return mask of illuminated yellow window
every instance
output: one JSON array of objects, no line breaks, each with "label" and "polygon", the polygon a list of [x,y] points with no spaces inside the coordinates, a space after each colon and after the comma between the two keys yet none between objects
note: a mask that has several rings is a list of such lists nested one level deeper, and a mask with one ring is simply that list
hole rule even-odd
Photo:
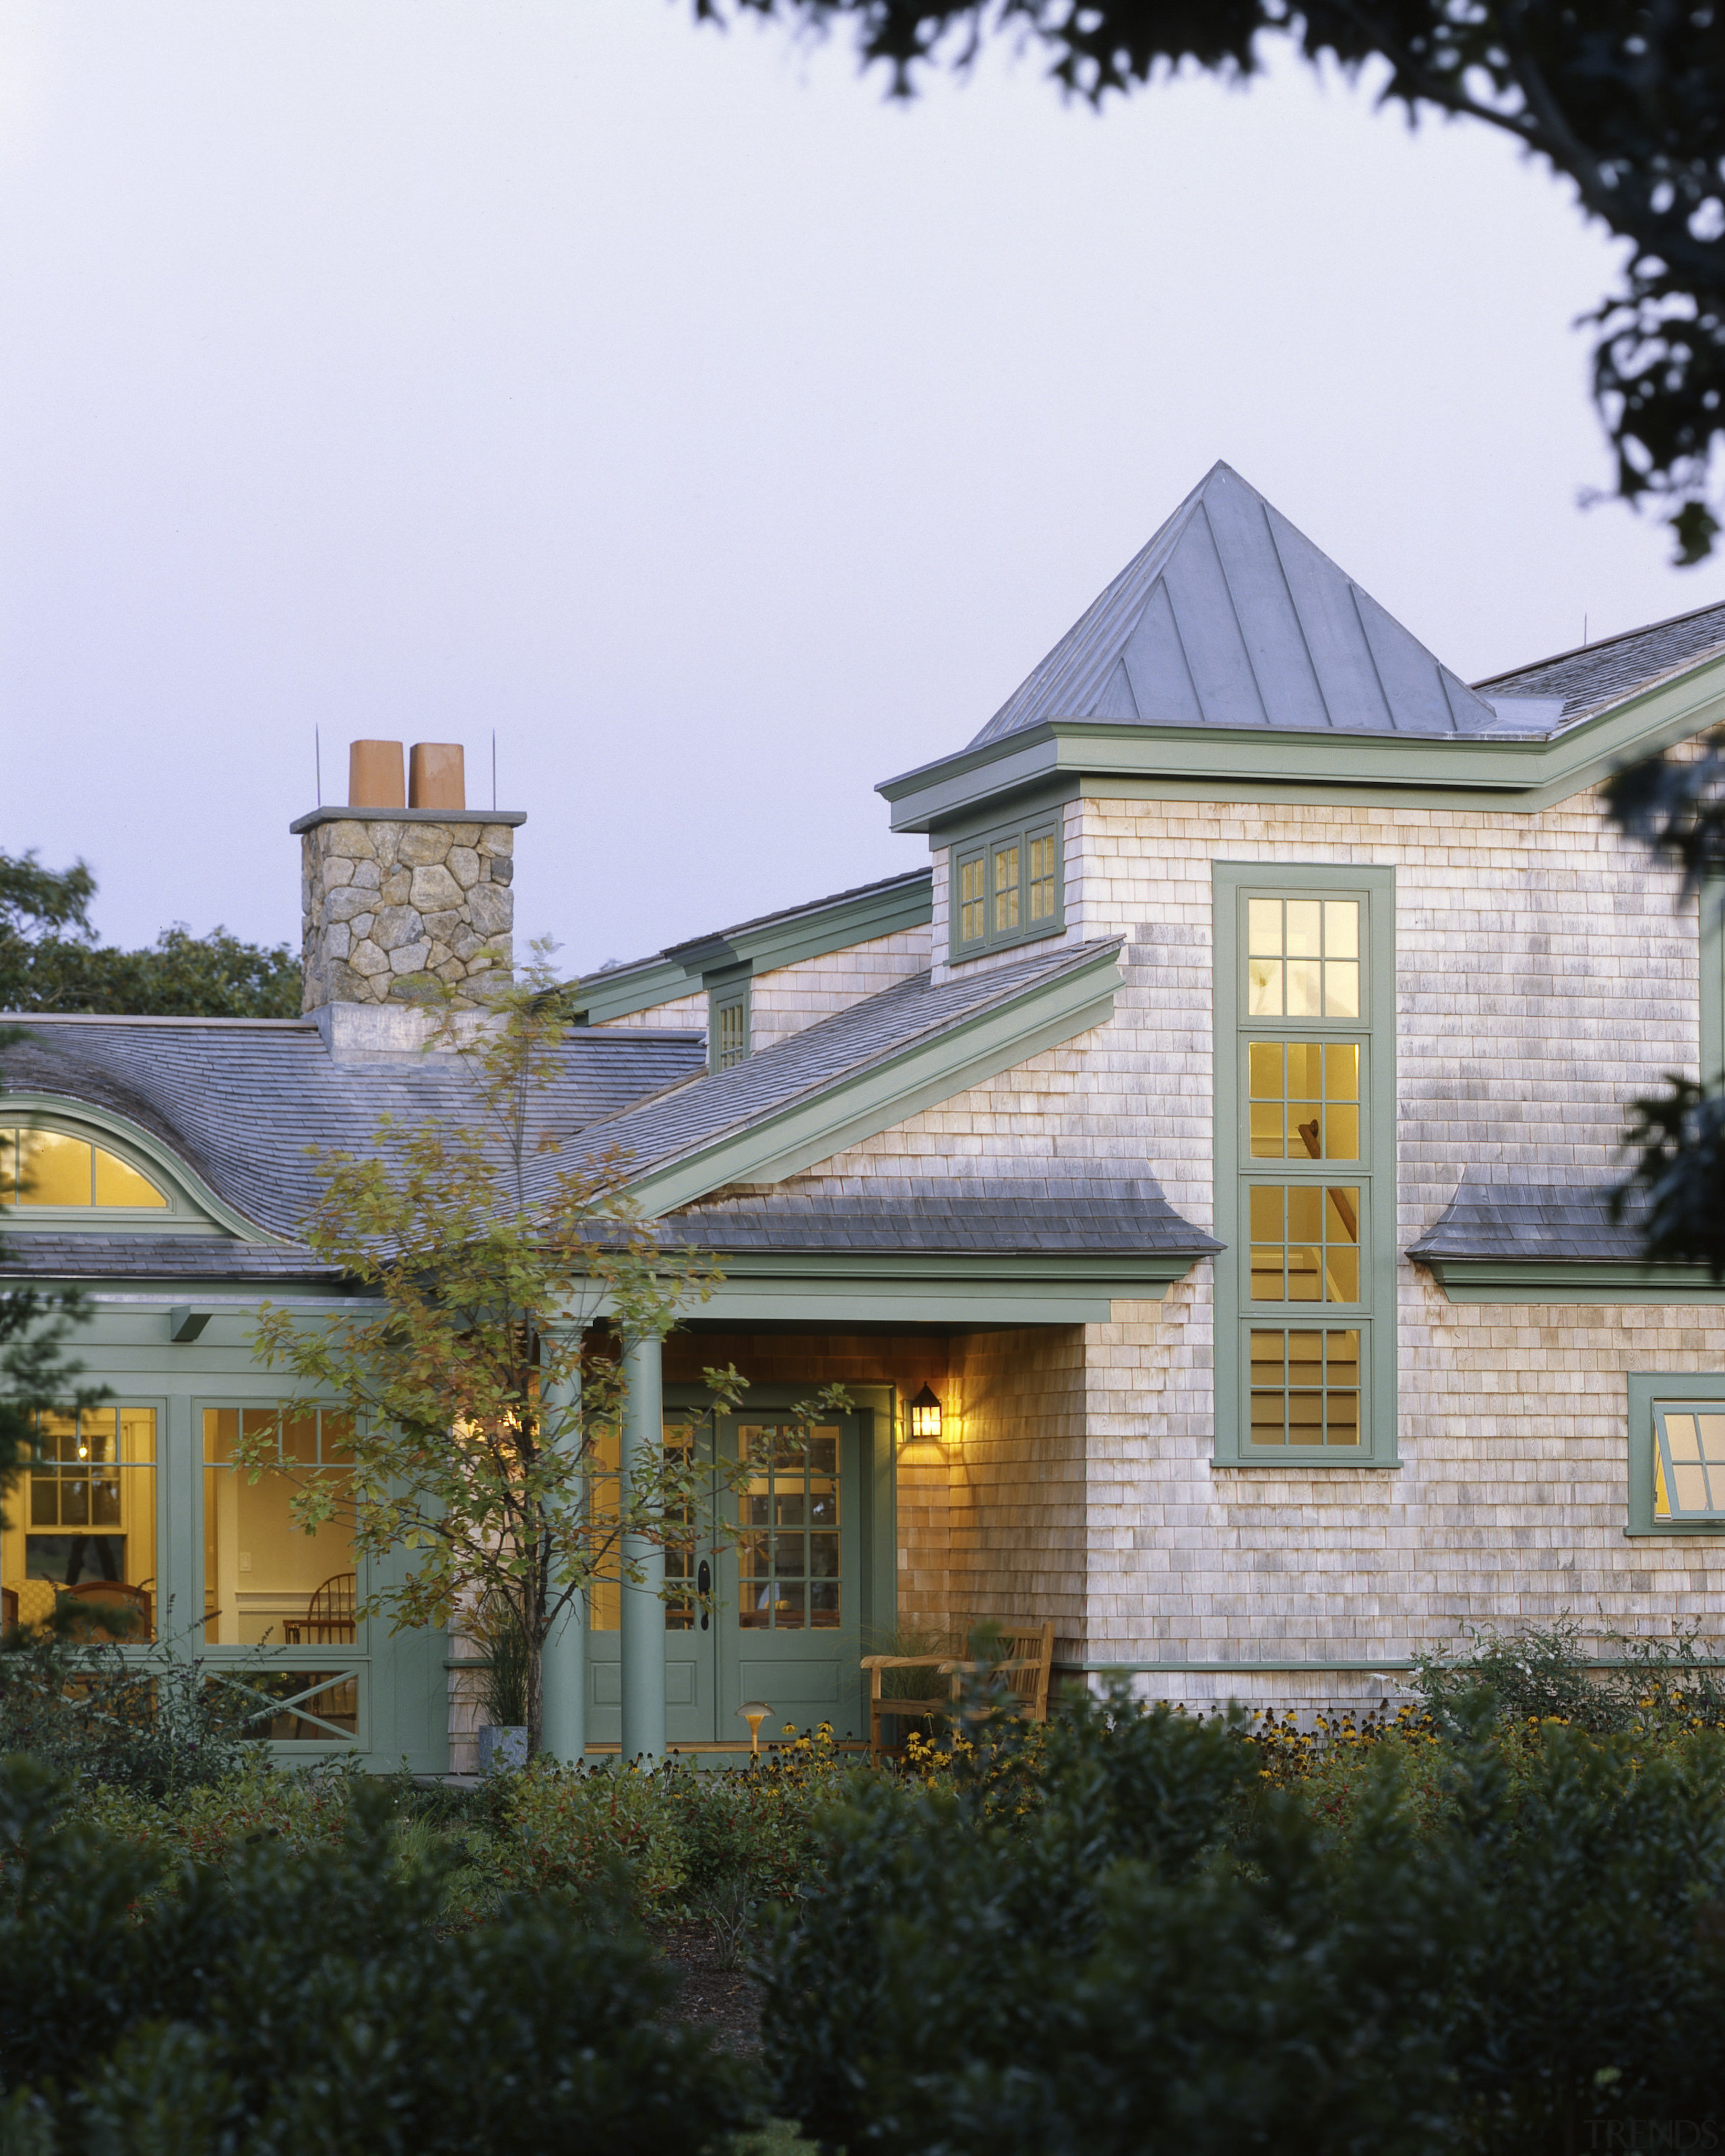
[{"label": "illuminated yellow window", "polygon": [[[207,1409],[203,1415],[205,1637],[208,1645],[356,1645],[357,1566],[353,1543],[352,1418],[330,1410],[283,1421],[275,1409]],[[332,1480],[336,1502],[332,1516],[309,1535],[295,1525],[290,1507],[295,1493],[323,1477]],[[243,1430],[247,1439],[264,1437],[274,1465],[252,1481],[249,1469],[234,1466],[234,1447]]]},{"label": "illuminated yellow window", "polygon": [[987,931],[986,860],[980,855],[961,864],[959,874],[960,917],[959,935],[961,942],[970,943],[983,940]]},{"label": "illuminated yellow window", "polygon": [[1360,1191],[1358,1186],[1268,1185],[1249,1185],[1250,1248],[1250,1297],[1255,1301],[1358,1302],[1360,1299]]},{"label": "illuminated yellow window", "polygon": [[1360,1443],[1360,1332],[1357,1328],[1253,1329],[1250,1332],[1250,1439],[1257,1445],[1357,1447]]},{"label": "illuminated yellow window", "polygon": [[1032,924],[1055,917],[1058,909],[1058,882],[1056,860],[1056,839],[1050,834],[1032,838],[1029,844],[1029,919]]},{"label": "illuminated yellow window", "polygon": [[1362,1012],[1360,986],[1360,904],[1359,901],[1276,897],[1247,900],[1247,1013],[1250,1018],[1358,1018]]},{"label": "illuminated yellow window", "polygon": [[0,1132],[0,1202],[30,1207],[132,1209],[167,1207],[167,1198],[151,1181],[112,1152],[65,1132],[25,1128]]},{"label": "illuminated yellow window", "polygon": [[744,1630],[788,1631],[837,1629],[841,1622],[837,1427],[816,1425],[804,1435],[795,1428],[742,1425],[738,1439],[752,1472],[739,1503],[738,1561],[738,1622]]},{"label": "illuminated yellow window", "polygon": [[1670,1522],[1686,1519],[1725,1518],[1725,1403],[1692,1403],[1655,1408],[1656,1433],[1655,1518]]},{"label": "illuminated yellow window", "polygon": [[1247,1052],[1250,1154],[1253,1158],[1354,1161],[1360,1158],[1361,1122],[1360,1103],[1361,1048],[1359,1042],[1313,1042],[1252,1040]]},{"label": "illuminated yellow window", "polygon": [[992,855],[993,902],[993,932],[997,937],[1014,932],[1020,926],[1020,848],[1016,844],[995,849]]},{"label": "illuminated yellow window", "polygon": [[0,1577],[22,1622],[40,1623],[65,1596],[100,1629],[125,1644],[141,1644],[153,1637],[158,1614],[156,1514],[156,1413],[148,1408],[106,1405],[70,1414],[39,1415],[28,1471],[8,1499],[0,1543]]}]

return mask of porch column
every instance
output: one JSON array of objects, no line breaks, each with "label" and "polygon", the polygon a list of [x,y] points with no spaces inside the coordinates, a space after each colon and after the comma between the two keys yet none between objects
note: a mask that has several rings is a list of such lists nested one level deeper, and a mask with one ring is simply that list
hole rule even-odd
[{"label": "porch column", "polygon": [[[578,1594],[555,1622],[545,1644],[542,1658],[542,1747],[549,1756],[579,1766],[585,1758],[586,1650],[585,1596]],[[563,1441],[572,1451],[582,1442],[578,1415],[580,1396],[578,1377],[566,1386],[547,1389],[547,1413],[568,1419]]]},{"label": "porch column", "polygon": [[[664,1575],[663,1547],[643,1535],[625,1537],[624,1557],[639,1568],[639,1584],[625,1578],[621,1589],[620,1630],[622,1713],[621,1754],[625,1762],[642,1754],[661,1758],[667,1748],[665,1667],[665,1615],[660,1593]],[[651,1468],[663,1445],[661,1347],[655,1337],[638,1342],[625,1353],[624,1368],[627,1390],[623,1420],[621,1452],[623,1503],[628,1508],[635,1462]]]}]

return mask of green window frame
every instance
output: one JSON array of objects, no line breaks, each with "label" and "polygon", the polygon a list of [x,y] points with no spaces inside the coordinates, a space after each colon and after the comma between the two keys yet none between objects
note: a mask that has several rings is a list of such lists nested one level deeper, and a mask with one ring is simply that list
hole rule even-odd
[{"label": "green window frame", "polygon": [[1397,1466],[1394,871],[1389,868],[1220,862],[1214,865],[1215,1217],[1217,1225],[1214,1461],[1219,1465],[1359,1469]]},{"label": "green window frame", "polygon": [[1719,1536],[1725,1533],[1725,1372],[1710,1373],[1631,1373],[1627,1378],[1629,1487],[1626,1533],[1631,1536]]},{"label": "green window frame", "polygon": [[732,1068],[747,1060],[751,1052],[751,1001],[749,977],[711,986],[708,991],[708,1033],[709,1070],[711,1074]]},{"label": "green window frame", "polygon": [[1725,879],[1709,877],[1702,885],[1698,896],[1699,1024],[1699,1078],[1704,1086],[1712,1086],[1725,1075]]},{"label": "green window frame", "polygon": [[1058,813],[984,833],[952,848],[950,872],[951,952],[955,961],[1064,932],[1064,883],[1060,819]]}]

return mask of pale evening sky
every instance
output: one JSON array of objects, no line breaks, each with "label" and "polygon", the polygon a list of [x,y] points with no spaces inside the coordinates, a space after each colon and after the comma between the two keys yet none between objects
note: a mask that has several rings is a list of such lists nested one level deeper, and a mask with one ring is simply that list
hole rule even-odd
[{"label": "pale evening sky", "polygon": [[297,848],[285,825],[313,802],[313,725],[322,728],[326,798],[341,798],[349,737],[462,740],[475,801],[487,798],[493,726],[503,805],[524,808],[517,923],[583,968],[921,862],[923,842],[892,838],[873,783],[963,744],[1213,461],[1224,456],[1466,677],[1725,595],[1725,567],[1676,572],[1656,526],[1576,495],[1608,475],[1573,321],[1607,290],[1612,254],[1553,182],[1481,130],[1404,122],[1287,64],[1248,91],[1180,81],[1093,113],[1059,100],[1033,54],[895,107],[839,39],[813,49],[777,31],[698,29],[672,0],[4,0],[0,23],[0,847],[95,866],[105,936],[137,943],[174,918],[268,941],[298,937]]}]

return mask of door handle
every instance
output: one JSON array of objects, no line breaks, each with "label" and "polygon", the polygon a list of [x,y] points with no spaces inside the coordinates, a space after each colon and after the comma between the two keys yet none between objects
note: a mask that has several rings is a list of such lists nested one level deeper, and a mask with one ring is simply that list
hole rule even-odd
[{"label": "door handle", "polygon": [[699,1563],[697,1573],[697,1590],[702,1604],[700,1622],[701,1629],[704,1630],[709,1629],[709,1611],[706,1605],[711,1589],[711,1572],[709,1562],[704,1558]]}]

